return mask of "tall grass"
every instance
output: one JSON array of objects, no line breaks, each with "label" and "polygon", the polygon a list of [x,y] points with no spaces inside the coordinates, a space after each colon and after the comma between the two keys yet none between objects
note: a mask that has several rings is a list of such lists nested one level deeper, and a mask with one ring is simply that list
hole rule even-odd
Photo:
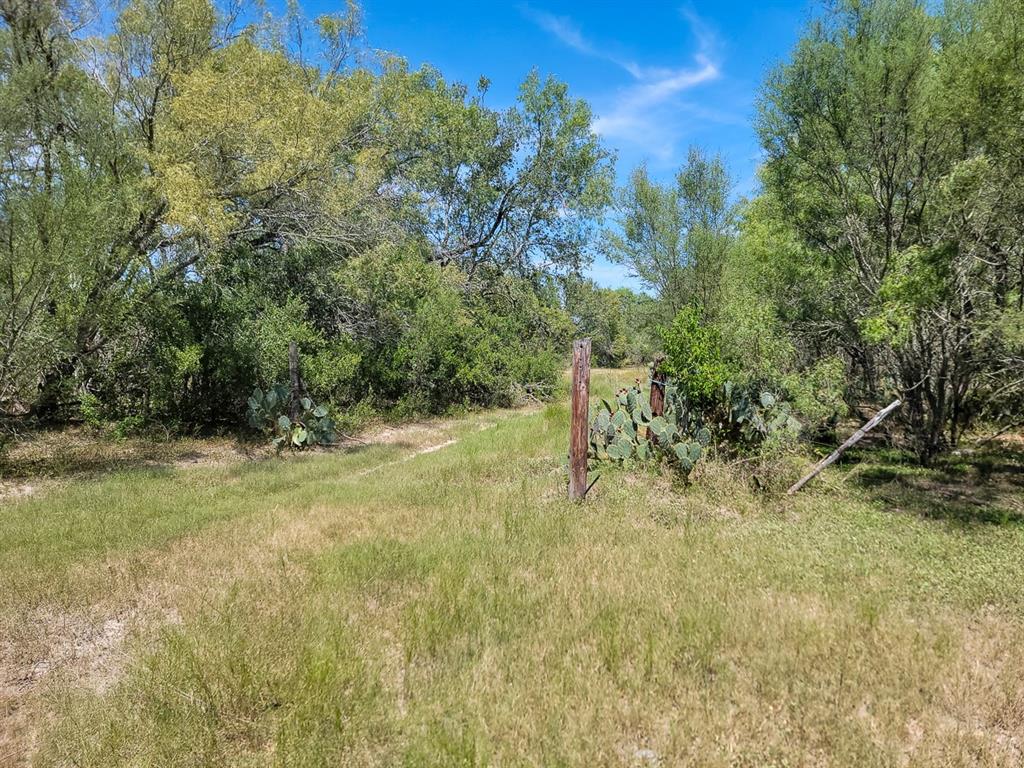
[{"label": "tall grass", "polygon": [[[96,575],[133,556],[145,562],[136,586],[118,581],[109,600],[130,600],[142,587],[164,592],[178,617],[132,633],[125,668],[104,691],[90,690],[75,674],[53,676],[42,711],[52,712],[36,760],[45,766],[396,765],[418,766],[592,765],[1021,765],[1024,724],[1024,659],[1018,648],[1024,621],[1024,530],[1019,526],[964,526],[890,510],[858,489],[833,482],[794,500],[764,499],[741,485],[729,493],[677,487],[655,474],[606,471],[583,506],[564,500],[567,410],[556,404],[529,414],[476,415],[452,429],[457,443],[426,454],[402,447],[186,475],[133,475],[61,492],[47,502],[22,503],[12,512],[20,601],[45,599],[53,591],[43,573],[53,570],[65,600],[97,601]],[[109,523],[97,523],[102,495],[111,497]],[[596,372],[595,386],[609,388],[622,376]]]}]

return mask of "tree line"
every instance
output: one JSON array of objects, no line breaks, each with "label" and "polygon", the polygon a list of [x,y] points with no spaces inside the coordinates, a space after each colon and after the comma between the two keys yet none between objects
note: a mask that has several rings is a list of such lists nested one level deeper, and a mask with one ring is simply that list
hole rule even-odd
[{"label": "tree line", "polygon": [[[821,9],[786,61],[767,75],[755,123],[764,151],[759,194],[735,205],[724,161],[695,147],[671,184],[659,183],[640,167],[617,189],[612,151],[594,134],[591,108],[555,79],[529,73],[509,109],[488,107],[486,78],[471,88],[372,49],[363,37],[358,5],[310,21],[296,8],[277,18],[242,4],[192,0],[138,0],[98,5],[87,0],[0,0],[0,413],[7,423],[94,420],[195,430],[238,425],[250,391],[286,380],[289,342],[303,350],[303,378],[312,397],[342,414],[439,412],[463,404],[507,404],[523,393],[549,393],[560,377],[571,337],[590,334],[599,365],[647,361],[663,349],[707,393],[725,379],[770,386],[790,398],[809,423],[828,424],[846,409],[898,392],[908,404],[901,414],[913,449],[925,460],[956,442],[977,419],[1019,416],[1024,396],[1024,181],[1024,41],[1021,0],[950,2],[940,10],[914,0],[843,0]],[[644,283],[645,293],[600,288],[582,275],[598,253],[624,265]]]},{"label": "tree line", "polygon": [[956,444],[978,419],[1016,421],[1024,411],[1024,5],[1020,0],[953,1],[940,6],[913,0],[840,0],[821,9],[786,60],[769,73],[759,95],[755,126],[764,152],[759,194],[735,207],[728,206],[726,173],[721,160],[694,152],[672,185],[658,185],[639,168],[619,198],[620,233],[605,241],[611,255],[630,266],[669,307],[686,311],[669,346],[690,339],[675,356],[689,363],[689,373],[712,383],[729,376],[776,383],[819,419],[845,405],[876,404],[897,394],[905,402],[900,414],[909,446],[924,462]]}]

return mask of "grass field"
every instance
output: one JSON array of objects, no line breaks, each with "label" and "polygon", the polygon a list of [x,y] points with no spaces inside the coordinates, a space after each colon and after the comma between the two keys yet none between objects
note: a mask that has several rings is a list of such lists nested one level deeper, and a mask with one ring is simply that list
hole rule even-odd
[{"label": "grass field", "polygon": [[[1011,439],[927,471],[902,463],[897,453],[861,454],[827,473],[796,498],[758,495],[712,462],[684,489],[655,474],[606,471],[582,507],[564,500],[567,408],[557,404],[530,410],[480,413],[392,433],[389,439],[326,454],[181,467],[172,463],[71,479],[0,505],[0,765],[123,766],[650,766],[1019,766],[1024,764],[1024,453]],[[609,391],[630,373],[598,371],[594,388]]]}]

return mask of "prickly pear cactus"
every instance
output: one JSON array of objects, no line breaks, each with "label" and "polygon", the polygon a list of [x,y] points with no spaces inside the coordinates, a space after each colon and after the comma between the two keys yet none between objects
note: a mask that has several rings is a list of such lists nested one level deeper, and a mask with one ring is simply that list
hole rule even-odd
[{"label": "prickly pear cactus", "polygon": [[613,404],[603,399],[591,417],[590,454],[595,460],[621,462],[634,459],[639,461],[666,460],[685,476],[689,475],[712,441],[712,435],[698,413],[691,412],[672,386],[667,386],[665,415],[653,416],[648,399],[638,379],[633,386],[618,391]]},{"label": "prickly pear cactus", "polygon": [[279,450],[286,447],[301,449],[316,445],[331,445],[335,439],[335,426],[326,406],[317,406],[306,396],[299,401],[299,418],[293,420],[286,414],[291,397],[288,388],[278,383],[265,392],[257,387],[247,400],[249,426],[269,436],[273,445]]},{"label": "prickly pear cactus", "polygon": [[774,393],[747,385],[741,386],[726,382],[709,406],[706,402],[702,409],[694,408],[686,396],[685,388],[670,380],[665,383],[665,414],[654,416],[639,379],[633,386],[620,390],[612,402],[602,400],[591,416],[590,455],[595,460],[617,462],[659,460],[673,464],[684,476],[689,475],[713,441],[713,431],[718,449],[733,454],[758,449],[775,438],[786,440],[799,434],[801,424],[793,413],[791,404]]},{"label": "prickly pear cactus", "polygon": [[723,389],[722,398],[726,412],[724,427],[735,445],[750,447],[758,445],[775,436],[784,435],[795,436],[799,434],[802,425],[792,412],[792,405],[772,392],[744,389],[727,382]]}]

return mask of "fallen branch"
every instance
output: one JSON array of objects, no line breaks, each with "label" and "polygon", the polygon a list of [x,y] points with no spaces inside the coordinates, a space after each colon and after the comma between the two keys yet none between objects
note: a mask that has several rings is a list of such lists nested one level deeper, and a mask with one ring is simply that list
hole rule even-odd
[{"label": "fallen branch", "polygon": [[901,405],[901,400],[897,399],[880,411],[826,458],[817,464],[812,471],[803,477],[787,491],[787,495],[792,495],[799,491],[807,483],[827,467],[833,463],[848,449],[854,445],[889,414]]},{"label": "fallen branch", "polygon": [[1018,420],[1004,426],[996,432],[988,437],[980,441],[977,445],[978,448],[992,442],[1007,432],[1017,427],[1024,425],[1024,420]]}]

